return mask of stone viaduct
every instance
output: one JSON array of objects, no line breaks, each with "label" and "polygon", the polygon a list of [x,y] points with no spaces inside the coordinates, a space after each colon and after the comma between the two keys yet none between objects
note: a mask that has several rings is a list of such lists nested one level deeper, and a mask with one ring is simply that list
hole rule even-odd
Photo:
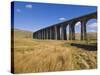
[{"label": "stone viaduct", "polygon": [[[44,39],[44,40],[46,39],[51,40],[49,39],[53,40],[75,40],[75,25],[77,22],[81,22],[81,34],[80,39],[83,40],[87,40],[86,24],[88,20],[93,19],[97,19],[97,12],[93,12],[93,13],[88,14],[78,17],[65,21],[60,23],[56,24],[50,26],[39,30],[33,33],[33,38],[36,39]],[[66,30],[67,32],[66,28],[69,24],[69,39],[67,37],[67,33]]]}]

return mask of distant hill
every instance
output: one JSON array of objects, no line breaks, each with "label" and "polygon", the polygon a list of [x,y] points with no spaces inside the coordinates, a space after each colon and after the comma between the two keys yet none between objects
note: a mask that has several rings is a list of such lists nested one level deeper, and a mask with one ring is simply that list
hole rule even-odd
[{"label": "distant hill", "polygon": [[89,40],[90,39],[97,40],[97,33],[95,32],[91,32],[87,34]]},{"label": "distant hill", "polygon": [[[20,38],[33,38],[33,32],[24,30],[16,29],[14,29],[14,37],[17,38],[15,37]],[[89,32],[87,33],[88,41],[89,39],[96,40],[97,38],[97,33],[95,32]],[[76,40],[80,40],[80,35],[81,34],[77,33],[75,35]],[[68,36],[68,35],[67,34],[67,36]]]},{"label": "distant hill", "polygon": [[[97,33],[95,32],[88,32],[87,35],[88,41],[89,39],[96,40],[97,40]],[[80,33],[76,33],[75,35],[77,40],[79,40],[81,36]]]},{"label": "distant hill", "polygon": [[15,37],[20,38],[32,38],[33,32],[25,30],[15,29],[14,30],[14,37],[17,38]]}]

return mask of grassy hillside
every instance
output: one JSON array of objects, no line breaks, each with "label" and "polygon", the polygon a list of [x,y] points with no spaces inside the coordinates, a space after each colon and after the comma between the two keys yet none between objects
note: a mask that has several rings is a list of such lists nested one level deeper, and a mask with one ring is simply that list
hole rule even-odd
[{"label": "grassy hillside", "polygon": [[[20,38],[32,38],[33,36],[32,37],[33,33],[34,32],[22,30],[18,29],[14,29],[14,31],[15,37]],[[95,32],[90,32],[86,34],[88,35],[87,36],[88,40],[97,40],[97,33]],[[80,40],[80,35],[81,37],[80,33],[77,33],[75,34],[76,40]],[[69,36],[69,34],[66,35]]]},{"label": "grassy hillside", "polygon": [[[87,35],[87,39],[90,40],[97,40],[97,33],[95,32],[88,32]],[[79,33],[77,33],[75,34],[76,40],[80,40],[81,34]]]},{"label": "grassy hillside", "polygon": [[33,36],[32,37],[33,33],[34,32],[22,30],[18,29],[14,29],[14,34],[15,38],[32,38]]},{"label": "grassy hillside", "polygon": [[89,32],[91,33],[87,33],[88,40],[97,40],[97,33],[95,32]]},{"label": "grassy hillside", "polygon": [[80,48],[74,47],[69,44],[72,42],[77,42],[75,41],[69,41],[65,40],[67,41],[62,40],[56,41],[58,40],[38,40],[30,38],[32,37],[32,32],[20,30],[14,30],[15,35],[13,36],[15,36],[14,43],[14,69],[15,69],[14,73],[20,73],[35,72],[39,72],[54,71],[73,70],[88,69],[92,69],[97,68],[97,51],[91,51]]}]

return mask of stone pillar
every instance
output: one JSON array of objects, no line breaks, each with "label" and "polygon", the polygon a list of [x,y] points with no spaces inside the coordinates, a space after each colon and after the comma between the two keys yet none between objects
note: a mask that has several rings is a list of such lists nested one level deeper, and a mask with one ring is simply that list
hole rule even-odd
[{"label": "stone pillar", "polygon": [[72,40],[75,40],[75,24],[72,24],[71,29],[72,27]]},{"label": "stone pillar", "polygon": [[87,33],[86,26],[86,22],[84,22],[84,40],[87,40]]},{"label": "stone pillar", "polygon": [[34,33],[34,37],[36,40],[36,33]]},{"label": "stone pillar", "polygon": [[43,38],[45,41],[45,30],[43,28]]},{"label": "stone pillar", "polygon": [[69,25],[69,40],[72,40],[72,36],[71,25]]},{"label": "stone pillar", "polygon": [[43,41],[44,39],[44,28],[43,30]]},{"label": "stone pillar", "polygon": [[35,33],[35,39],[37,39],[36,32]]},{"label": "stone pillar", "polygon": [[52,27],[50,27],[50,39],[52,39]]},{"label": "stone pillar", "polygon": [[39,39],[41,39],[41,31],[39,31]]},{"label": "stone pillar", "polygon": [[34,40],[36,36],[34,32],[33,35]]},{"label": "stone pillar", "polygon": [[57,40],[60,40],[60,26],[57,26]]},{"label": "stone pillar", "polygon": [[38,39],[38,32],[36,32],[36,39]]},{"label": "stone pillar", "polygon": [[44,38],[46,41],[46,29],[44,29]]},{"label": "stone pillar", "polygon": [[36,39],[38,39],[38,32],[36,32]]},{"label": "stone pillar", "polygon": [[38,31],[38,39],[40,39],[40,31]]},{"label": "stone pillar", "polygon": [[45,32],[43,28],[43,40],[45,40]]},{"label": "stone pillar", "polygon": [[57,40],[57,26],[54,26],[54,28],[55,40]]},{"label": "stone pillar", "polygon": [[39,39],[41,39],[41,31],[39,31]]},{"label": "stone pillar", "polygon": [[64,26],[66,25],[62,26],[62,32],[61,30],[62,34],[62,40],[66,40],[67,39],[66,34],[67,36],[66,31],[66,26]]},{"label": "stone pillar", "polygon": [[82,20],[81,25],[81,40],[87,40],[87,36],[86,25],[86,21],[84,20]]},{"label": "stone pillar", "polygon": [[54,34],[53,32],[54,36],[55,41],[56,40],[60,40],[60,26],[54,26]]},{"label": "stone pillar", "polygon": [[43,41],[43,30],[41,30],[41,34],[42,34],[41,38]]},{"label": "stone pillar", "polygon": [[84,27],[81,22],[81,40],[83,40],[83,35],[84,37],[83,32],[83,28],[84,30],[83,26]]},{"label": "stone pillar", "polygon": [[50,39],[50,28],[48,28],[48,39]]},{"label": "stone pillar", "polygon": [[52,32],[51,33],[52,40],[55,39],[55,30],[53,26],[51,29]]},{"label": "stone pillar", "polygon": [[40,39],[42,39],[42,29],[40,32]]},{"label": "stone pillar", "polygon": [[34,39],[36,39],[36,33],[34,33],[33,37],[34,35]]},{"label": "stone pillar", "polygon": [[73,23],[72,22],[69,26],[69,40],[75,40],[75,24]]},{"label": "stone pillar", "polygon": [[33,40],[35,37],[35,33],[33,33]]},{"label": "stone pillar", "polygon": [[48,39],[48,29],[46,27],[46,39]]},{"label": "stone pillar", "polygon": [[39,39],[39,32],[37,32],[37,39]]}]

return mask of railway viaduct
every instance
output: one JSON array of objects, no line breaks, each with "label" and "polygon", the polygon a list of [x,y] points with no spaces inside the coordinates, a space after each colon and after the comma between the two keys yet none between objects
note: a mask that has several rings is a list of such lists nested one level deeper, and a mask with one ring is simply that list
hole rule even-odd
[{"label": "railway viaduct", "polygon": [[[60,23],[49,26],[39,30],[33,33],[33,38],[36,39],[41,39],[46,40],[44,39],[52,40],[75,40],[75,25],[77,22],[81,22],[81,34],[80,39],[83,40],[87,40],[87,33],[86,26],[87,28],[86,24],[88,20],[93,19],[97,19],[97,12],[92,12],[94,13],[91,13],[78,17],[65,21]],[[66,28],[69,24],[69,39],[67,37],[67,33],[66,30],[67,32]]]}]

